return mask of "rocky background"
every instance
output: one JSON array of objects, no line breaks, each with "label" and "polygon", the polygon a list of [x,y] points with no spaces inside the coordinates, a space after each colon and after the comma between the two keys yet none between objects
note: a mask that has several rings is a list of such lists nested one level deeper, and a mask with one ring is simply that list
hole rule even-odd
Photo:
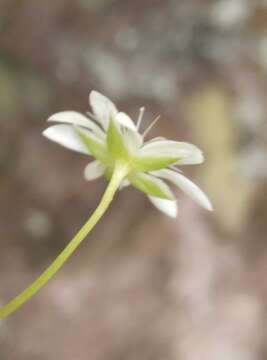
[{"label": "rocky background", "polygon": [[205,151],[207,162],[202,166],[184,169],[209,195],[215,207],[215,213],[207,213],[194,204],[191,199],[178,192],[180,214],[177,220],[168,219],[152,207],[143,195],[132,189],[127,189],[119,194],[109,212],[52,282],[18,312],[0,324],[0,360],[7,360],[229,360],[267,360],[267,60],[267,1],[259,0],[61,0],[48,1],[27,0],[0,0],[0,300],[4,304],[35,278],[53,260],[95,208],[106,185],[104,180],[86,184],[82,176],[87,159],[49,142],[41,136],[47,116],[62,110],[88,111],[87,97],[90,90],[95,89],[109,96],[125,111],[136,119],[140,105],[146,105],[145,124],[161,113],[161,120],[151,133],[195,143]]}]

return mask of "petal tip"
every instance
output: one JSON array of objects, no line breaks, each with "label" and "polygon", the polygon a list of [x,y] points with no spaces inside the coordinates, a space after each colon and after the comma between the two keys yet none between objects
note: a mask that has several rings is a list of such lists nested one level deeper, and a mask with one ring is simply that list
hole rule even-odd
[{"label": "petal tip", "polygon": [[94,90],[92,90],[89,94],[89,99],[91,99],[100,95],[101,95],[98,91]]},{"label": "petal tip", "polygon": [[89,101],[92,106],[95,102],[96,101],[102,101],[106,102],[106,100],[110,100],[108,98],[99,92],[95,90],[92,90],[89,94]]},{"label": "petal tip", "polygon": [[125,113],[123,112],[118,112],[115,116],[115,120],[125,127],[126,127],[133,131],[137,131],[137,129],[131,118]]},{"label": "petal tip", "polygon": [[199,205],[200,205],[205,209],[208,211],[213,212],[214,210],[213,206],[211,202],[205,193],[204,192],[203,193],[200,189],[198,190],[202,192],[202,194],[199,199]]},{"label": "petal tip", "polygon": [[211,212],[215,211],[214,210],[214,208],[211,202],[209,200],[205,207],[206,209],[207,210]]},{"label": "petal tip", "polygon": [[169,217],[175,219],[173,218],[177,218],[178,212],[178,208],[177,203],[175,200],[171,200],[163,199],[152,196],[148,196],[148,197],[154,206],[159,210]]},{"label": "petal tip", "polygon": [[95,160],[87,165],[84,170],[84,177],[86,181],[91,181],[96,179],[104,175],[105,167],[97,160]]},{"label": "petal tip", "polygon": [[49,131],[50,128],[46,128],[46,129],[42,131],[42,135],[47,138],[49,138],[50,129]]}]

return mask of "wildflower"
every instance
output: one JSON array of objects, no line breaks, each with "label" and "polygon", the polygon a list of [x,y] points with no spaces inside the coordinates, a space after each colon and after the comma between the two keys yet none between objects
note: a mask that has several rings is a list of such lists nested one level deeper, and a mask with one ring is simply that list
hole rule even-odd
[{"label": "wildflower", "polygon": [[127,114],[118,111],[116,107],[109,99],[93,90],[90,95],[90,102],[93,112],[88,117],[76,112],[68,111],[55,114],[47,120],[59,123],[46,129],[43,134],[48,138],[72,150],[91,156],[95,159],[86,166],[84,173],[86,180],[92,180],[104,175],[109,181],[107,188],[97,208],[70,242],[42,274],[17,296],[0,309],[0,319],[7,317],[19,308],[44,286],[57,272],[85,238],[104,214],[112,200],[116,191],[131,184],[138,189],[146,194],[153,204],[159,209],[171,217],[177,217],[177,206],[174,194],[164,180],[169,181],[180,188],[202,206],[208,210],[212,210],[212,206],[205,194],[194,184],[180,173],[175,166],[180,165],[198,164],[204,161],[202,152],[192,144],[181,142],[171,141],[164,138],[155,138],[145,142],[145,137],[155,121],[142,134],[139,132],[144,111],[142,108],[136,125]]},{"label": "wildflower", "polygon": [[175,166],[199,164],[203,162],[202,152],[195,146],[189,143],[173,141],[161,137],[145,141],[145,137],[150,129],[150,127],[141,134],[140,129],[144,108],[140,109],[139,118],[136,125],[127,114],[118,111],[115,105],[106,97],[93,90],[88,98],[93,112],[86,116],[74,111],[68,111],[57,113],[51,116],[47,121],[60,123],[46,129],[43,133],[47,138],[75,151],[91,156],[96,159],[86,166],[84,174],[86,180],[95,180],[103,175],[110,179],[114,171],[115,164],[120,161],[129,167],[120,185],[121,189],[131,184],[136,188],[145,193],[153,204],[160,210],[171,217],[177,217],[177,203],[173,193],[165,181],[172,183],[189,195],[200,205],[208,210],[212,210],[211,204],[207,197],[200,188],[180,173]]}]

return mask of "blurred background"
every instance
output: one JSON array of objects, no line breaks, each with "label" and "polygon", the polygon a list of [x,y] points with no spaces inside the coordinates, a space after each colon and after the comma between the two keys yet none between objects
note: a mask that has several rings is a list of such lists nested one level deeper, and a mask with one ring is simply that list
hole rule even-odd
[{"label": "blurred background", "polygon": [[207,192],[215,207],[215,213],[207,213],[177,190],[180,216],[175,220],[169,219],[154,209],[142,194],[131,188],[119,192],[112,207],[102,221],[55,278],[21,310],[0,324],[0,356],[1,360],[209,360],[267,360],[267,151],[267,0],[57,0],[53,1],[19,0],[0,0],[0,302],[5,303],[33,280],[54,259],[96,207],[106,185],[104,180],[88,183],[81,176],[88,159],[47,141],[41,134],[48,116],[62,110],[88,111],[88,92],[95,89],[107,95],[123,110],[136,119],[140,107],[146,105],[144,126],[161,113],[161,119],[150,135],[192,142],[204,150],[206,157],[205,165],[183,168],[185,172]]}]

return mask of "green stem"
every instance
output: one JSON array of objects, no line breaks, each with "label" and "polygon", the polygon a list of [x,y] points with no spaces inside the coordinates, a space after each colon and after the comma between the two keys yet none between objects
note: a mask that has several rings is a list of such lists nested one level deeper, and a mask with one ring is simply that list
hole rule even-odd
[{"label": "green stem", "polygon": [[125,164],[117,164],[115,167],[112,178],[98,206],[92,215],[66,247],[45,271],[30,285],[16,297],[0,309],[0,320],[8,316],[18,309],[45,285],[56,273],[90,232],[106,211],[112,200],[124,177],[127,175],[128,169]]}]

